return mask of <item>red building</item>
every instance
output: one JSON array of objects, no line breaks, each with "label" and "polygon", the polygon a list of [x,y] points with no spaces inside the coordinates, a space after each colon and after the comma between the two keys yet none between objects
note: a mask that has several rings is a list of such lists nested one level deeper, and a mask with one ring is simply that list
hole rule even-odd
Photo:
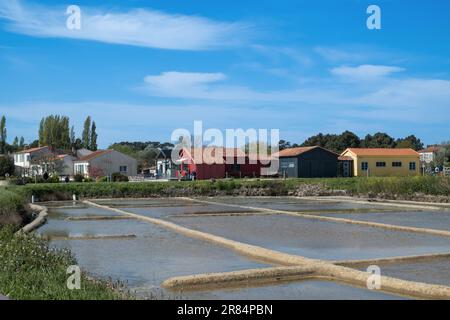
[{"label": "red building", "polygon": [[194,177],[199,180],[205,180],[214,178],[219,179],[230,177],[244,178],[245,177],[259,177],[261,174],[261,169],[267,165],[261,163],[257,156],[247,155],[243,150],[218,147],[208,147],[204,148],[197,148],[189,150],[183,149],[180,155],[180,171],[183,176]]}]

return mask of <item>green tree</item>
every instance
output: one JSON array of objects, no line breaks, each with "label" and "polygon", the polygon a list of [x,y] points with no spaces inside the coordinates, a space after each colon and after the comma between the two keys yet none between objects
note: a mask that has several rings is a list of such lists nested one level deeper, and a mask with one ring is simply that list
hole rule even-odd
[{"label": "green tree", "polygon": [[421,150],[424,148],[424,144],[422,143],[420,139],[419,139],[413,135],[411,135],[401,139],[397,139],[396,142],[396,148],[409,148],[413,149],[417,151]]},{"label": "green tree", "polygon": [[7,173],[8,174],[11,176],[14,174],[15,168],[13,159],[8,156],[0,156],[0,177],[4,177]]},{"label": "green tree", "polygon": [[0,153],[3,154],[5,153],[7,136],[6,121],[6,117],[3,115],[0,121]]},{"label": "green tree", "polygon": [[359,148],[361,145],[361,140],[357,135],[352,132],[348,131],[344,131],[340,136],[339,135],[337,140],[338,144],[338,147],[336,151],[340,153],[344,151],[348,148]]},{"label": "green tree", "polygon": [[369,134],[366,136],[362,142],[362,147],[367,148],[394,148],[395,146],[395,141],[392,137],[385,133],[377,132],[379,133],[374,134],[373,136]]},{"label": "green tree", "polygon": [[84,124],[84,128],[82,134],[82,143],[84,148],[88,149],[90,148],[91,130],[91,118],[92,117],[88,116],[85,121]]},{"label": "green tree", "polygon": [[16,136],[13,141],[13,146],[15,150],[18,150],[19,148],[19,140],[17,136]]},{"label": "green tree", "polygon": [[90,144],[90,148],[88,148],[92,151],[97,151],[98,147],[97,144],[97,140],[98,136],[96,132],[96,125],[95,120],[92,124],[91,131]]},{"label": "green tree", "polygon": [[23,136],[22,136],[19,141],[19,150],[23,150],[25,146],[25,140]]},{"label": "green tree", "polygon": [[65,116],[52,115],[42,119],[40,124],[39,131],[39,145],[42,146],[51,146],[51,147],[65,150],[69,150],[71,145],[70,140],[69,118]]}]

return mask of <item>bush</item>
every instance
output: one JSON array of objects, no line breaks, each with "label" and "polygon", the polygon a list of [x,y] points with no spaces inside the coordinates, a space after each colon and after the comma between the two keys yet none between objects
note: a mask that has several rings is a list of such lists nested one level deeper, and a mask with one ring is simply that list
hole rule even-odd
[{"label": "bush", "polygon": [[73,179],[75,180],[73,181],[80,183],[78,182],[83,182],[84,178],[84,176],[80,174],[75,174]]},{"label": "bush", "polygon": [[0,177],[5,177],[6,174],[9,174],[10,176],[14,175],[15,169],[14,163],[13,159],[8,156],[0,156]]},{"label": "bush", "polygon": [[112,181],[115,182],[129,182],[129,178],[127,176],[123,175],[120,173],[114,173],[110,176],[112,177]]},{"label": "bush", "polygon": [[14,228],[10,227],[0,228],[0,292],[14,299],[44,299],[49,300],[62,299],[67,300],[72,299],[107,300],[125,298],[125,296],[113,290],[114,285],[103,281],[92,281],[82,272],[81,290],[69,290],[66,285],[68,276],[66,272],[68,267],[77,263],[70,251],[50,248],[47,241],[32,234],[14,234]]}]

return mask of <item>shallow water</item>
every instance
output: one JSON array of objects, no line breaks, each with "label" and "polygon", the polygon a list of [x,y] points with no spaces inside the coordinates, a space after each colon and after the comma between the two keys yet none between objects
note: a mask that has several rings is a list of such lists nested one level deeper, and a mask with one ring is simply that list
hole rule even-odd
[{"label": "shallow water", "polygon": [[[330,299],[397,299],[401,297],[326,281],[311,280],[243,288],[187,292],[172,292],[160,288],[160,283],[171,277],[212,272],[223,272],[265,267],[269,265],[240,256],[231,250],[203,241],[187,237],[143,221],[135,220],[66,220],[71,217],[112,217],[121,215],[109,210],[87,206],[81,203],[64,202],[60,208],[56,202],[49,205],[49,222],[38,231],[42,234],[67,237],[136,235],[130,239],[63,240],[52,240],[51,245],[71,249],[82,268],[95,277],[125,281],[132,292],[144,298],[175,299]],[[195,229],[208,232],[231,239],[272,249],[313,258],[334,260],[379,258],[430,253],[450,252],[450,238],[441,237],[315,220],[283,215],[233,216],[201,216],[201,213],[250,212],[246,209],[218,205],[202,204],[180,199],[151,199],[147,200],[106,200],[97,202],[104,205],[112,205],[130,212],[168,220]],[[396,276],[402,279],[444,284],[449,284],[448,269],[449,259],[441,262],[382,266],[382,274]],[[272,199],[258,199],[256,203],[246,203],[240,198],[227,198],[226,202],[254,206],[266,203],[273,204]],[[325,210],[323,204],[307,203],[312,209]],[[348,214],[349,217],[369,217],[374,213]],[[428,212],[402,212],[419,216]],[[428,224],[438,218],[433,211]],[[276,205],[282,206],[283,199],[275,198]],[[333,209],[333,204],[327,202],[325,207]],[[297,200],[285,206],[297,206]],[[378,214],[391,216],[395,214],[384,212]],[[374,208],[360,208],[356,210],[371,210]],[[336,213],[331,216],[345,216]],[[292,201],[291,197],[283,201]]]},{"label": "shallow water", "polygon": [[351,214],[323,214],[323,215],[332,217],[349,219],[354,220],[367,221],[411,227],[426,228],[445,230],[450,230],[450,211],[434,211],[430,212],[399,212],[391,213],[387,212],[371,213],[365,213],[361,214],[357,213]]},{"label": "shallow water", "polygon": [[377,291],[372,291],[328,281],[308,280],[286,283],[273,285],[269,285],[258,287],[250,287],[235,289],[226,289],[210,291],[196,292],[186,292],[182,294],[182,297],[193,299],[241,300],[337,300],[369,300],[373,299],[394,300],[400,300],[405,298]]},{"label": "shallow water", "polygon": [[263,197],[217,197],[213,198],[198,198],[204,200],[213,201],[217,203],[223,203],[247,206],[264,208],[276,210],[306,212],[329,211],[339,212],[340,211],[358,211],[373,210],[394,211],[399,209],[397,207],[373,204],[371,203],[364,204],[341,201],[320,201],[294,198],[290,197],[275,197],[271,198]]},{"label": "shallow water", "polygon": [[[444,258],[435,260],[416,262],[402,262],[402,263],[379,265],[381,269],[381,275],[389,276],[407,280],[450,286],[450,258]],[[366,270],[366,268],[361,268],[361,270]]]},{"label": "shallow water", "polygon": [[174,217],[169,219],[173,222],[191,228],[225,237],[234,240],[261,246],[275,250],[307,257],[329,260],[360,259],[368,259],[398,256],[450,252],[450,238],[439,237],[422,234],[394,231],[377,228],[322,221],[297,217],[278,215],[268,216],[196,217]]},{"label": "shallow water", "polygon": [[[87,236],[130,234],[135,234],[137,238],[114,240],[57,240],[51,241],[51,245],[60,248],[69,248],[75,255],[81,267],[95,277],[125,281],[131,289],[140,288],[140,294],[147,297],[151,296],[160,291],[159,284],[170,277],[203,273],[231,271],[264,267],[269,265],[250,260],[231,251],[204,241],[186,237],[146,222],[130,220],[98,221],[70,221],[58,219],[49,219],[48,223],[38,230],[41,234],[63,236]],[[103,216],[103,210],[92,208],[93,213],[98,212]]]},{"label": "shallow water", "polygon": [[158,207],[119,207],[119,209],[129,212],[150,217],[157,218],[166,218],[176,216],[189,215],[196,214],[200,215],[213,214],[224,214],[235,213],[252,212],[256,212],[251,210],[240,208],[235,208],[227,206],[213,205],[209,205],[193,206],[189,205],[189,206]]}]

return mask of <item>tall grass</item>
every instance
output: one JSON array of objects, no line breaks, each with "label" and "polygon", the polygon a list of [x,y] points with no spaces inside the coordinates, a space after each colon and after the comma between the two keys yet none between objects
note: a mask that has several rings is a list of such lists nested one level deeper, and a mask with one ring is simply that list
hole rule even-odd
[{"label": "tall grass", "polygon": [[68,290],[66,281],[69,276],[66,272],[68,267],[77,263],[69,251],[50,248],[47,241],[32,234],[14,234],[15,229],[11,226],[0,228],[0,292],[14,299],[28,299],[39,300],[44,299],[57,300],[82,300],[86,299],[93,300],[107,300],[123,298],[126,296],[119,293],[107,282],[99,281],[93,281],[82,274],[80,290]]},{"label": "tall grass", "polygon": [[8,190],[7,188],[0,187],[0,225],[6,223],[20,223],[23,217],[25,212],[26,202],[26,198],[23,194]]}]

